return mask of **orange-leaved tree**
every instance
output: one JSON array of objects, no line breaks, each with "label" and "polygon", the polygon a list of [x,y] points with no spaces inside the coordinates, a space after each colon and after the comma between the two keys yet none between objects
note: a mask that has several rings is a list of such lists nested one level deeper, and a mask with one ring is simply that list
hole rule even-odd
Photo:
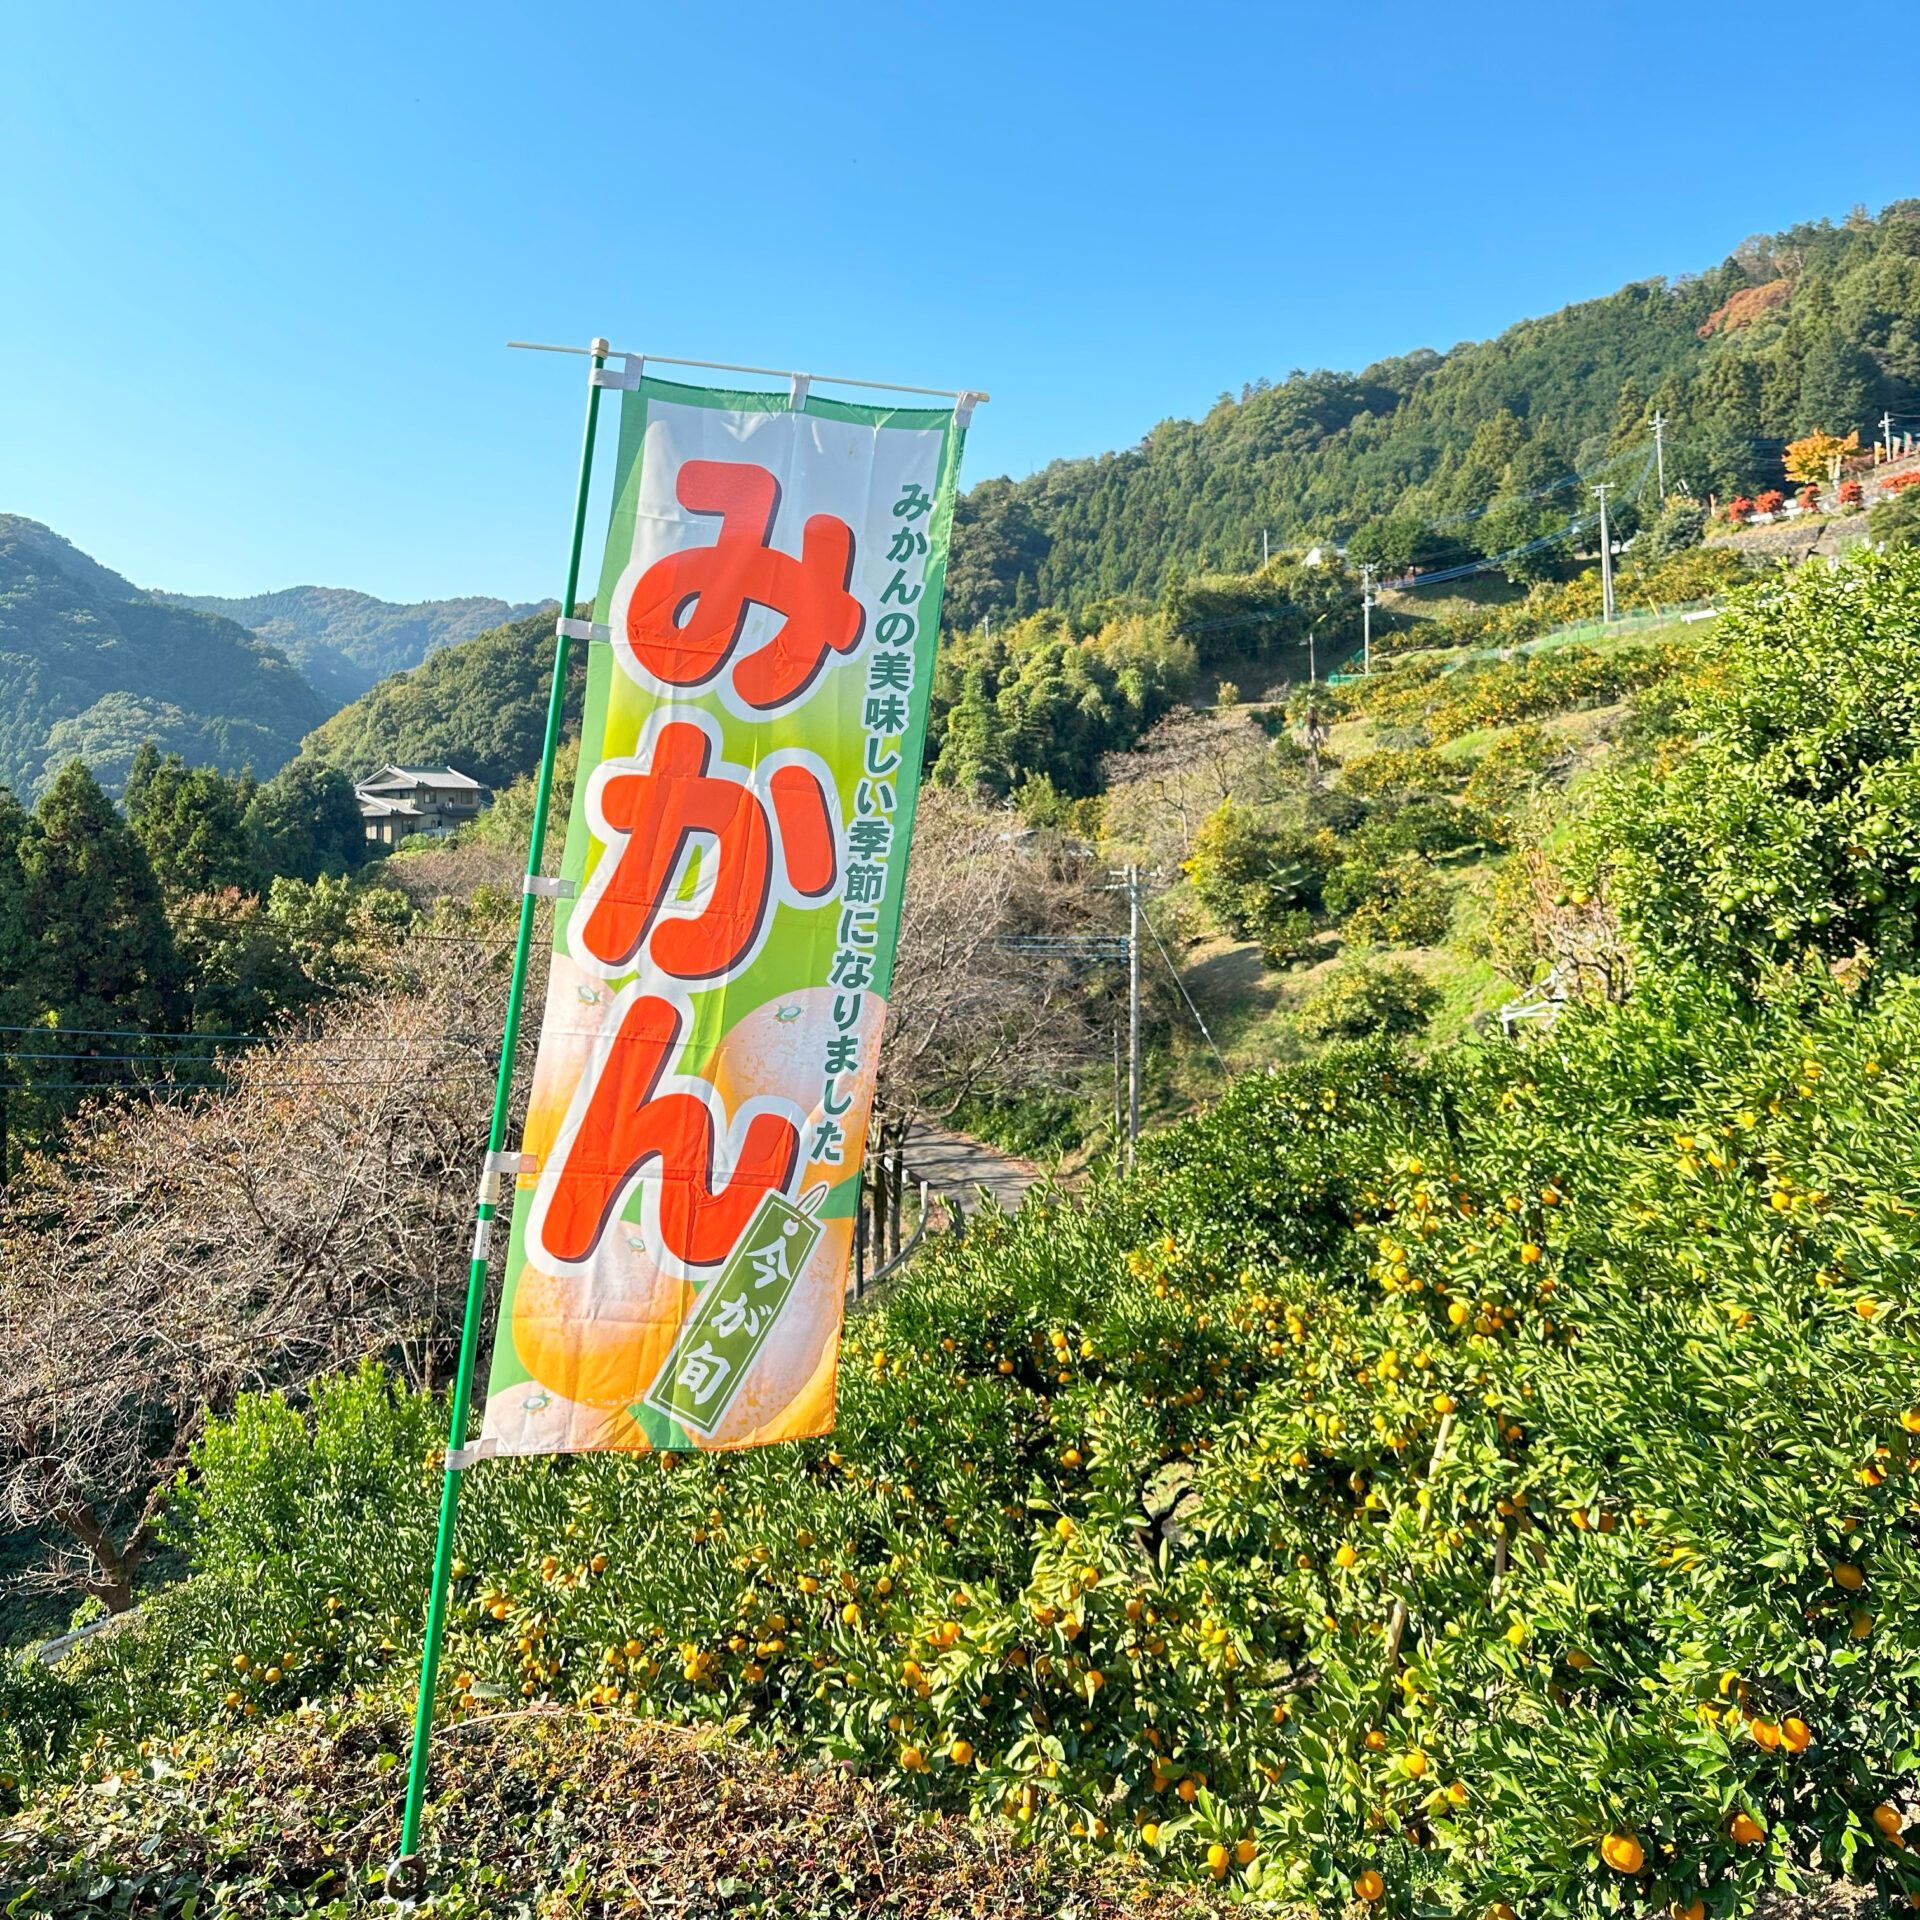
[{"label": "orange-leaved tree", "polygon": [[1840,462],[1849,454],[1858,451],[1859,437],[1857,430],[1843,438],[1822,432],[1815,432],[1802,439],[1788,443],[1785,456],[1785,466],[1788,477],[1799,482],[1817,484],[1837,481]]}]

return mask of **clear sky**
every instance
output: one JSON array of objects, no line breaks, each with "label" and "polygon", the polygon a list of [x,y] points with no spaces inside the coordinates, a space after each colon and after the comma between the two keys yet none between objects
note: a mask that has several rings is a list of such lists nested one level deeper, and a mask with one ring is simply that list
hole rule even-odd
[{"label": "clear sky", "polygon": [[1713,266],[1746,234],[1920,194],[1920,148],[1900,85],[1920,53],[1920,6],[1865,0],[1840,17],[1799,9],[1643,4],[1265,5],[1039,0],[788,6],[414,4],[75,6],[0,0],[0,506],[45,521],[142,585],[236,594],[313,581],[402,599],[480,592],[530,600],[559,592],[584,385],[580,362],[505,351],[505,340],[610,337],[618,347],[992,391],[968,444],[969,480],[1124,445],[1255,377],[1453,343],[1639,278]]}]

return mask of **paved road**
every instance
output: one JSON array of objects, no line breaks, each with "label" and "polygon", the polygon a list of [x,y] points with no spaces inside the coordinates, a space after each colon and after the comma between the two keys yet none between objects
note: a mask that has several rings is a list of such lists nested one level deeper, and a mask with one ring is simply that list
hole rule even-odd
[{"label": "paved road", "polygon": [[1044,1173],[1036,1163],[1014,1157],[972,1138],[916,1121],[910,1130],[903,1155],[911,1179],[928,1181],[935,1191],[956,1199],[966,1212],[978,1207],[978,1188],[984,1186],[996,1202],[1009,1213],[1018,1210],[1028,1190]]}]

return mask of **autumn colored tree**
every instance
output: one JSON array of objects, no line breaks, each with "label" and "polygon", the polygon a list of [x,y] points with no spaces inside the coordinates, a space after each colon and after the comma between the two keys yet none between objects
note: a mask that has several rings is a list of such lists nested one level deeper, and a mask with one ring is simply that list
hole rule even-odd
[{"label": "autumn colored tree", "polygon": [[1785,467],[1788,477],[1796,481],[1816,485],[1836,482],[1841,461],[1860,447],[1857,429],[1843,438],[1822,432],[1815,432],[1802,439],[1790,442],[1785,452]]}]

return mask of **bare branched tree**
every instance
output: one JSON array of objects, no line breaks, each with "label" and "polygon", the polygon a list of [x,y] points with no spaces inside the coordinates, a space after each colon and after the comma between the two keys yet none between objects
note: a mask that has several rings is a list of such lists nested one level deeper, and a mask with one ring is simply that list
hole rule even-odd
[{"label": "bare branched tree", "polygon": [[1112,899],[1096,890],[1100,874],[1088,852],[1057,836],[1032,832],[1012,811],[984,809],[947,790],[928,786],[921,794],[876,1097],[883,1116],[945,1118],[982,1086],[1004,1092],[1067,1084],[1104,1055],[1105,1027],[1091,1013],[1102,986],[1097,970],[1027,943],[1053,936],[1111,930],[1119,923]]},{"label": "bare branched tree", "polygon": [[1157,723],[1132,752],[1107,756],[1106,832],[1112,844],[1142,857],[1146,864],[1174,872],[1191,855],[1194,836],[1208,816],[1229,800],[1246,805],[1264,805],[1302,789],[1297,753],[1274,743],[1248,713],[1235,710],[1177,708]]},{"label": "bare branched tree", "polygon": [[96,1109],[77,1129],[62,1160],[32,1162],[0,1205],[0,1502],[12,1522],[57,1536],[50,1559],[24,1578],[35,1584],[85,1588],[118,1612],[131,1604],[134,1571],[151,1549],[167,1485],[209,1410],[224,1411],[243,1390],[298,1384],[371,1353],[385,1354],[418,1384],[432,1382],[456,1346],[464,1296],[464,1247],[489,1111],[506,988],[506,938],[471,928],[410,939],[388,981],[331,1007],[323,1027],[250,1051],[220,1092]]}]

